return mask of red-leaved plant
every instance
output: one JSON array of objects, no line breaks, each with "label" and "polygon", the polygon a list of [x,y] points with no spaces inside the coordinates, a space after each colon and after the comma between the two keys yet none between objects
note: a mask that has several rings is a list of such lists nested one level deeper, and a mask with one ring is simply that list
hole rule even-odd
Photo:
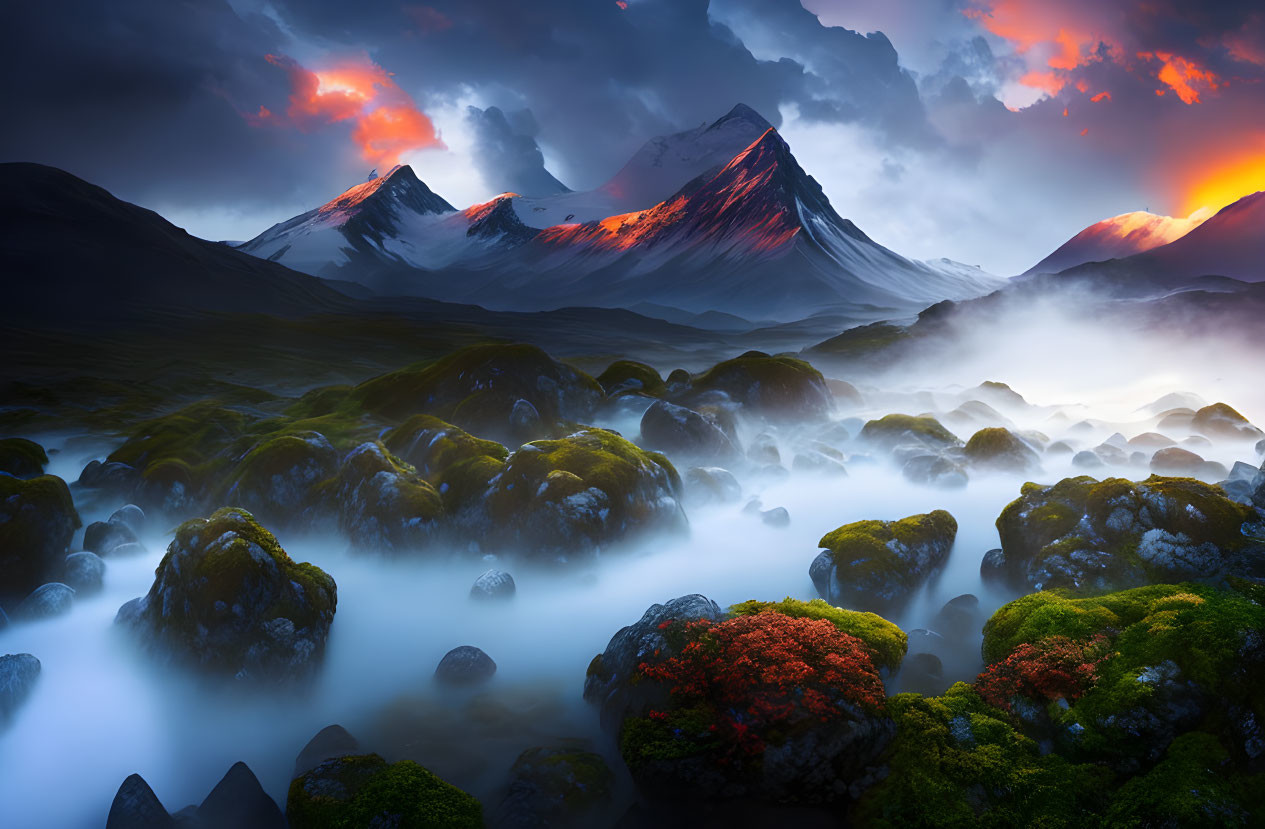
[{"label": "red-leaved plant", "polygon": [[1015,699],[1021,697],[1036,701],[1047,702],[1062,698],[1072,702],[1084,694],[1099,678],[1099,667],[1113,656],[1106,636],[1099,634],[1085,640],[1075,640],[1062,636],[1052,636],[1033,643],[1024,643],[1018,646],[1004,659],[989,666],[976,680],[976,690],[984,700],[1006,710],[1010,710]]},{"label": "red-leaved plant", "polygon": [[[825,722],[853,717],[856,705],[873,711],[882,709],[886,690],[863,641],[841,631],[828,621],[789,617],[775,612],[761,612],[716,623],[706,620],[664,624],[671,640],[684,641],[677,654],[657,664],[642,663],[638,668],[645,677],[667,683],[674,703],[681,707],[704,706],[716,715],[712,730],[737,754],[760,754],[770,733],[810,720]],[[653,710],[650,718],[664,720],[669,713]]]}]

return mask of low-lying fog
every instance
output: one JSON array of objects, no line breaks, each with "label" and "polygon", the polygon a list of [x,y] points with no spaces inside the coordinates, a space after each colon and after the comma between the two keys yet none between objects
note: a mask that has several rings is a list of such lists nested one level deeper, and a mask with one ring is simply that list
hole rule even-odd
[{"label": "low-lying fog", "polygon": [[[349,555],[343,538],[278,535],[291,557],[316,563],[338,581],[338,607],[323,668],[309,692],[241,694],[174,669],[155,669],[111,623],[120,604],[147,591],[175,522],[151,515],[145,557],[108,559],[103,593],[79,599],[68,616],[0,629],[0,653],[33,652],[44,665],[35,690],[0,737],[0,826],[101,827],[118,784],[133,771],[142,774],[170,811],[200,801],[234,761],[244,760],[283,807],[295,755],[317,730],[333,722],[346,726],[366,747],[394,759],[410,756],[483,799],[490,813],[513,758],[525,748],[580,737],[609,752],[597,729],[597,714],[580,700],[586,666],[617,629],[636,620],[650,604],[683,594],[701,592],[724,606],[747,599],[816,598],[807,572],[824,532],[865,517],[891,519],[943,507],[956,516],[960,530],[948,564],[908,605],[887,615],[907,630],[929,626],[946,601],[965,592],[979,596],[983,618],[1014,596],[980,584],[980,556],[998,543],[993,521],[1026,477],[1051,482],[1072,474],[1148,476],[1145,466],[1075,470],[1068,455],[1043,454],[1041,475],[974,474],[965,489],[943,490],[914,485],[877,452],[872,461],[850,456],[847,478],[795,472],[780,480],[739,472],[745,498],[758,495],[765,508],[787,507],[792,521],[785,529],[769,526],[737,504],[690,509],[690,536],[652,539],[571,569],[531,569],[510,558],[495,562],[517,579],[517,596],[506,604],[470,600],[469,586],[491,561],[429,551],[421,561]],[[1173,391],[1193,392],[1209,403],[1224,399],[1258,424],[1265,422],[1265,395],[1257,364],[1225,349],[1089,336],[1073,319],[1042,313],[1021,339],[978,330],[971,364],[948,360],[931,371],[861,381],[865,409],[840,413],[845,419],[934,412],[963,440],[986,423],[966,424],[947,417],[965,398],[960,392],[985,380],[1007,381],[1034,406],[1024,409],[987,401],[1018,429],[1034,429],[1089,449],[1120,430],[1126,438],[1154,429],[1157,412],[1140,408]],[[480,646],[499,664],[492,683],[474,692],[440,691],[431,677],[443,653],[462,643]],[[74,481],[86,460],[103,454],[84,445],[32,434],[59,451],[49,472]],[[944,680],[970,679],[978,668],[978,634],[952,644]],[[1237,459],[1260,465],[1250,443],[1204,447],[1199,454],[1230,467]],[[83,523],[102,519],[121,504],[93,503],[77,491]],[[639,411],[626,411],[605,423],[635,438]],[[788,463],[794,431],[783,429],[777,436]]]}]

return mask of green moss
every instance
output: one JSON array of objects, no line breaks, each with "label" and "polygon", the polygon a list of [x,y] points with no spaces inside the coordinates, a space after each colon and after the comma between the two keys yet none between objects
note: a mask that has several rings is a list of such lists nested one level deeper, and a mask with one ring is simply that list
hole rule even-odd
[{"label": "green moss", "polygon": [[1009,458],[1021,465],[1034,464],[1038,461],[1036,453],[1008,429],[997,427],[978,429],[967,442],[964,451],[968,458],[978,463],[1002,460]]},{"label": "green moss", "polygon": [[632,717],[624,719],[619,738],[620,754],[630,769],[634,772],[650,763],[683,759],[706,754],[716,749],[718,741],[714,735],[712,714],[704,707],[671,709],[662,718]]},{"label": "green moss", "polygon": [[407,760],[388,765],[379,755],[371,754],[328,761],[291,782],[285,815],[293,829],[354,829],[371,826],[391,826],[400,829],[480,829],[483,825],[481,805],[475,798],[440,779],[424,767]]},{"label": "green moss", "polygon": [[864,520],[841,526],[820,538],[819,546],[829,551],[839,574],[840,580],[845,582],[864,581],[874,578],[907,582],[917,574],[908,573],[908,562],[891,548],[892,542],[898,542],[908,548],[924,545],[951,544],[957,532],[957,523],[951,514],[940,509],[930,513],[911,516],[895,521]]},{"label": "green moss", "polygon": [[496,442],[477,438],[457,427],[430,415],[415,415],[385,435],[382,441],[389,451],[416,467],[420,473],[433,483],[438,483],[450,468],[475,458],[487,458],[503,462],[509,455],[507,448]]},{"label": "green moss", "polygon": [[18,477],[27,477],[40,475],[49,462],[44,449],[38,443],[22,438],[0,439],[0,472],[5,472]]},{"label": "green moss", "polygon": [[0,597],[20,598],[45,581],[47,577],[60,572],[66,550],[74,532],[81,525],[68,485],[57,476],[43,475],[25,480],[0,474]]},{"label": "green moss", "polygon": [[1245,779],[1233,771],[1230,756],[1212,735],[1196,732],[1178,736],[1169,747],[1165,758],[1150,771],[1127,782],[1116,793],[1103,821],[1105,827],[1139,827],[1162,826],[1200,827],[1244,827],[1255,825],[1265,803],[1265,789],[1258,778]]},{"label": "green moss", "polygon": [[861,430],[861,438],[877,445],[889,448],[911,439],[917,439],[944,446],[954,446],[961,445],[961,441],[933,417],[919,417],[902,414],[890,414],[876,420],[868,421]]},{"label": "green moss", "polygon": [[787,356],[775,356],[753,351],[720,363],[693,379],[692,386],[695,391],[722,391],[754,412],[770,417],[821,417],[830,411],[832,398],[822,374],[807,361]]},{"label": "green moss", "polygon": [[[610,798],[614,775],[600,754],[579,750],[534,748],[521,753],[510,772],[517,778],[535,786],[555,812],[560,812],[563,819],[574,815],[577,810],[584,810],[595,806]],[[559,804],[566,809],[558,809]]]},{"label": "green moss", "polygon": [[1042,755],[1036,743],[1016,730],[1008,716],[984,703],[970,686],[959,682],[938,698],[925,698],[915,694],[902,694],[889,698],[886,708],[897,724],[897,734],[885,758],[890,773],[863,796],[855,815],[855,825],[883,827],[929,826],[940,827],[1067,827],[1073,829],[1094,824],[1093,817],[1107,800],[1112,774],[1099,766],[1070,763],[1056,755]]},{"label": "green moss", "polygon": [[109,455],[108,460],[125,463],[140,469],[161,460],[178,460],[192,467],[206,462],[244,433],[248,417],[238,411],[226,408],[214,400],[204,400],[163,416],[144,421],[135,428],[125,444]]},{"label": "green moss", "polygon": [[909,336],[907,329],[886,323],[881,322],[853,328],[820,343],[808,350],[810,354],[828,355],[833,357],[847,359],[872,358],[894,349],[908,342]]},{"label": "green moss", "polygon": [[805,602],[789,597],[779,602],[764,602],[751,600],[732,606],[729,611],[732,615],[749,615],[761,612],[775,612],[795,618],[826,619],[841,631],[861,639],[869,648],[876,666],[885,667],[893,671],[898,670],[907,650],[907,635],[898,627],[877,614],[834,607],[820,598]]},{"label": "green moss", "polygon": [[637,385],[632,389],[653,396],[661,396],[666,389],[664,381],[658,371],[644,363],[628,360],[619,360],[612,363],[595,379],[609,395],[613,389],[631,381],[636,381]]}]

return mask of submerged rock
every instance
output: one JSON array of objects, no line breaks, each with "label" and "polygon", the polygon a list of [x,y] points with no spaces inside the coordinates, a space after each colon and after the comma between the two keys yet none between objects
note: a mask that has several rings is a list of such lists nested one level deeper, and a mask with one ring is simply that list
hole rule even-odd
[{"label": "submerged rock", "polygon": [[721,392],[751,414],[771,420],[819,420],[827,417],[833,407],[833,397],[823,376],[807,362],[793,357],[773,356],[757,351],[749,351],[736,358],[719,363],[693,379],[691,388],[694,395]]},{"label": "submerged rock", "polygon": [[49,475],[24,480],[0,473],[0,599],[19,599],[60,571],[71,540],[80,523],[69,489],[62,479]]},{"label": "submerged rock", "polygon": [[14,618],[30,621],[45,619],[66,614],[72,609],[76,591],[68,585],[57,582],[41,585],[20,603],[14,613]]},{"label": "submerged rock", "polygon": [[965,456],[972,465],[981,468],[1018,473],[1033,471],[1040,468],[1039,456],[1031,447],[1008,429],[997,427],[978,430],[965,445]]},{"label": "submerged rock", "polygon": [[479,684],[490,680],[497,670],[496,663],[481,649],[468,645],[462,645],[447,652],[437,665],[434,675],[437,681],[449,685],[468,685]]},{"label": "submerged rock", "polygon": [[669,453],[692,457],[725,460],[735,458],[740,452],[726,433],[716,422],[697,411],[657,399],[644,413],[640,425],[643,442],[650,448]]},{"label": "submerged rock", "polygon": [[37,658],[28,653],[0,655],[0,726],[6,724],[31,693],[41,671],[41,663]]},{"label": "submerged rock", "polygon": [[685,497],[694,504],[733,503],[741,499],[742,493],[741,485],[730,471],[719,467],[691,467],[684,476]]},{"label": "submerged rock", "polygon": [[761,519],[763,523],[769,526],[777,528],[784,528],[790,525],[791,521],[789,511],[783,507],[776,507],[771,509],[761,512]]},{"label": "submerged rock", "polygon": [[49,460],[44,448],[36,442],[21,438],[0,438],[0,473],[6,473],[18,478],[30,478],[42,475]]},{"label": "submerged rock", "polygon": [[111,554],[115,549],[124,545],[133,545],[139,542],[138,534],[129,524],[122,519],[117,519],[112,515],[109,520],[103,522],[99,521],[91,524],[85,529],[83,544],[84,550],[103,556]]},{"label": "submerged rock", "polygon": [[565,746],[561,747],[537,747],[526,750],[518,757],[510,770],[510,785],[492,817],[491,825],[497,829],[535,829],[539,827],[557,827],[561,829],[582,829],[601,824],[601,811],[610,805],[615,778],[602,756],[591,752]]},{"label": "submerged rock", "polygon": [[293,780],[288,791],[286,814],[291,829],[325,829],[329,827],[388,827],[395,829],[483,829],[482,807],[477,799],[444,781],[417,763],[405,760],[390,765],[377,754],[345,756],[327,760]]},{"label": "submerged rock", "polygon": [[912,483],[946,489],[960,489],[968,484],[969,478],[964,468],[959,464],[942,455],[917,454],[907,459],[901,469],[903,477]]},{"label": "submerged rock", "polygon": [[952,433],[943,427],[935,418],[928,416],[918,417],[901,414],[890,414],[878,419],[867,422],[860,432],[860,439],[880,449],[889,451],[901,445],[919,445],[935,454],[952,447],[961,447],[961,441]]},{"label": "submerged rock", "polygon": [[99,591],[103,586],[105,563],[99,556],[92,552],[84,551],[67,555],[62,581],[79,593],[88,594]]},{"label": "submerged rock", "polygon": [[470,594],[471,598],[485,600],[505,600],[513,597],[516,592],[516,585],[512,575],[507,572],[497,569],[491,569],[480,575],[475,581],[471,588]]},{"label": "submerged rock", "polygon": [[146,781],[138,774],[132,774],[125,779],[116,793],[107,816],[106,829],[175,829],[176,823]]},{"label": "submerged rock", "polygon": [[92,488],[101,488],[119,492],[131,492],[136,485],[140,477],[139,471],[132,466],[123,462],[91,460],[81,472],[78,482],[81,486]]},{"label": "submerged rock", "polygon": [[652,367],[644,363],[628,360],[619,360],[614,362],[596,378],[608,397],[614,397],[622,394],[637,393],[652,396],[661,396],[666,390],[666,386],[660,374]]},{"label": "submerged rock", "polygon": [[1190,427],[1193,431],[1211,438],[1225,438],[1256,441],[1261,439],[1265,434],[1230,406],[1224,403],[1216,403],[1200,409],[1193,416]]},{"label": "submerged rock", "polygon": [[819,594],[830,603],[849,607],[880,608],[907,597],[939,569],[951,550],[957,531],[957,522],[948,512],[939,510],[894,521],[861,521],[842,526],[822,537],[818,545],[824,548],[810,568],[810,575]]},{"label": "submerged rock", "polygon": [[156,580],[146,596],[123,605],[115,621],[133,627],[153,651],[225,676],[252,681],[278,681],[304,677],[313,672],[323,656],[326,638],[336,610],[336,586],[333,579],[312,564],[293,562],[272,535],[243,510],[225,507],[206,519],[195,519],[181,524],[156,572]]}]

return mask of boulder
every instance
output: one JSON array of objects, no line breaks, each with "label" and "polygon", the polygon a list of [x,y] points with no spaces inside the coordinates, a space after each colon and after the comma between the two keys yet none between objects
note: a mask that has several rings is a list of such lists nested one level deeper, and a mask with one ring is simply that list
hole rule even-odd
[{"label": "boulder", "polygon": [[513,597],[516,592],[516,584],[511,574],[500,569],[491,569],[480,575],[475,581],[470,590],[470,597],[474,599],[487,600],[505,600]]},{"label": "boulder", "polygon": [[1104,464],[1102,458],[1094,452],[1089,450],[1083,450],[1076,453],[1072,460],[1072,464],[1077,467],[1087,469],[1101,468]]},{"label": "boulder", "polygon": [[302,749],[296,759],[294,771],[291,779],[297,778],[328,760],[361,753],[358,741],[341,725],[333,724],[322,729]]},{"label": "boulder", "polygon": [[1150,468],[1154,473],[1162,475],[1193,475],[1198,473],[1205,463],[1204,459],[1193,452],[1177,447],[1170,447],[1156,451],[1150,460]]},{"label": "boulder", "polygon": [[288,824],[278,805],[263,789],[255,775],[244,762],[236,762],[197,808],[195,826],[200,827],[233,827],[237,829],[288,829]]},{"label": "boulder", "polygon": [[968,440],[964,452],[969,463],[978,468],[1017,473],[1029,472],[1040,468],[1040,459],[1035,451],[1010,430],[998,427],[980,429]]},{"label": "boulder", "polygon": [[952,433],[943,427],[934,417],[890,414],[879,419],[868,421],[860,432],[860,439],[879,449],[890,451],[901,445],[918,445],[935,454],[952,447],[961,447],[961,441]]},{"label": "boulder", "polygon": [[960,489],[967,485],[969,478],[964,468],[954,461],[941,455],[921,453],[908,458],[901,467],[901,471],[906,480],[919,485],[936,487],[944,489]]},{"label": "boulder", "polygon": [[67,555],[61,581],[78,593],[86,595],[100,591],[103,585],[105,563],[97,554],[87,551],[83,551]]},{"label": "boulder", "polygon": [[14,613],[14,618],[29,621],[34,621],[51,618],[69,613],[73,606],[76,591],[65,583],[53,582],[39,587],[23,600],[17,607]]},{"label": "boulder", "polygon": [[754,463],[762,465],[780,465],[781,461],[780,452],[775,438],[767,432],[760,432],[750,443],[747,449],[746,457]]},{"label": "boulder", "polygon": [[1006,569],[1005,554],[1001,548],[987,550],[981,559],[980,572],[981,580],[987,583],[1006,580]]},{"label": "boulder", "polygon": [[121,607],[115,622],[134,629],[149,649],[164,659],[173,659],[224,676],[251,682],[277,682],[308,677],[320,663],[337,602],[335,581],[314,565],[294,562],[271,534],[243,509],[223,508],[206,519],[194,519],[181,525],[156,571],[156,578],[148,594]]},{"label": "boulder", "polygon": [[1176,441],[1164,435],[1153,432],[1146,432],[1129,439],[1128,444],[1132,448],[1152,451],[1174,446],[1176,445]]},{"label": "boulder", "polygon": [[970,593],[960,595],[948,601],[931,620],[931,626],[934,630],[947,638],[960,640],[978,633],[984,620],[978,597]]},{"label": "boulder", "polygon": [[578,829],[601,824],[602,813],[611,803],[616,778],[601,755],[568,746],[530,748],[519,755],[510,770],[509,787],[496,809],[490,824],[497,829],[535,829],[539,827],[557,827],[561,829]]},{"label": "boulder", "polygon": [[299,526],[308,524],[317,499],[314,490],[323,482],[335,476],[339,469],[339,454],[325,436],[317,432],[307,431],[268,438],[254,446],[237,465],[228,481],[220,502],[242,506],[269,523],[280,526]]},{"label": "boulder", "polygon": [[80,523],[69,489],[59,477],[46,475],[24,480],[0,473],[0,600],[21,598],[60,570],[72,538]]},{"label": "boulder", "polygon": [[139,539],[135,531],[125,521],[111,518],[111,520],[94,522],[85,529],[83,544],[84,550],[95,553],[102,556],[109,555],[118,547],[128,544],[137,544]]},{"label": "boulder", "polygon": [[1191,579],[1217,580],[1230,575],[1254,573],[1257,546],[1240,531],[1244,523],[1254,518],[1251,508],[1230,500],[1221,489],[1193,479],[1152,476],[1140,484],[1121,479],[1068,478],[1052,486],[1024,484],[1020,498],[1006,507],[997,521],[1004,557],[1005,577],[1016,587],[1039,590],[1057,588],[1080,591],[1120,589],[1152,582]]},{"label": "boulder", "polygon": [[645,412],[640,423],[642,441],[650,448],[676,455],[723,460],[733,459],[740,451],[716,422],[694,410],[657,399]]},{"label": "boulder", "polygon": [[907,598],[940,568],[952,548],[957,533],[957,522],[948,512],[937,510],[931,513],[912,516],[896,521],[861,521],[842,526],[822,537],[819,544],[823,549],[809,570],[819,594],[830,603],[847,607],[884,608]]},{"label": "boulder", "polygon": [[788,510],[783,507],[777,507],[761,512],[761,521],[766,525],[777,528],[784,528],[790,525],[790,516]]},{"label": "boulder", "polygon": [[6,724],[31,693],[41,671],[41,663],[37,658],[28,653],[0,655],[0,725]]},{"label": "boulder", "polygon": [[797,472],[807,472],[842,477],[846,477],[847,471],[842,452],[829,445],[819,441],[813,441],[799,448],[792,460],[791,469]]},{"label": "boulder", "polygon": [[349,538],[354,548],[398,553],[422,550],[431,545],[440,532],[445,509],[440,493],[410,466],[391,454],[381,442],[368,442],[351,451],[344,460],[334,487],[339,527]]},{"label": "boulder", "polygon": [[497,669],[496,663],[481,649],[467,644],[451,650],[442,657],[434,672],[435,679],[443,684],[456,686],[481,684],[491,679]]},{"label": "boulder", "polygon": [[140,507],[134,504],[127,504],[113,512],[107,521],[126,526],[136,535],[140,536],[146,526],[146,515]]},{"label": "boulder", "polygon": [[733,503],[741,499],[742,493],[741,486],[733,474],[727,470],[719,467],[693,467],[686,471],[684,478],[685,497],[694,504]]},{"label": "boulder", "polygon": [[823,376],[806,361],[786,356],[773,356],[757,351],[749,351],[736,358],[719,363],[692,380],[691,393],[696,396],[718,391],[741,405],[744,410],[756,416],[771,420],[790,420],[798,422],[825,419],[833,408],[833,396]]},{"label": "boulder", "polygon": [[133,774],[126,778],[119,788],[111,804],[106,823],[106,829],[175,829],[176,823],[146,781],[138,774]]},{"label": "boulder", "polygon": [[901,692],[911,692],[931,696],[942,693],[945,685],[943,665],[939,657],[927,652],[911,653],[904,661],[899,678]]},{"label": "boulder", "polygon": [[376,754],[346,756],[327,760],[293,780],[288,791],[286,814],[291,829],[323,829],[327,827],[391,827],[395,829],[483,829],[482,808],[478,800],[444,781],[420,765],[408,760],[390,764]]},{"label": "boulder", "polygon": [[1225,403],[1216,403],[1200,409],[1195,413],[1190,425],[1191,430],[1210,438],[1224,438],[1257,441],[1265,437],[1265,433],[1249,422],[1241,414]]},{"label": "boulder", "polygon": [[619,360],[614,362],[596,378],[608,397],[632,393],[648,395],[654,397],[660,396],[666,392],[666,386],[659,372],[647,364],[629,360]]},{"label": "boulder", "polygon": [[21,438],[0,438],[0,473],[5,473],[22,479],[40,476],[49,462],[48,457],[43,447],[33,441]]},{"label": "boulder", "polygon": [[135,488],[140,476],[140,472],[130,465],[122,462],[92,460],[83,469],[78,480],[79,485],[89,488],[101,488],[119,492],[130,492]]},{"label": "boulder", "polygon": [[653,531],[683,531],[687,525],[680,502],[681,482],[671,463],[659,453],[645,451],[611,431],[590,427],[561,439],[531,442],[510,455],[502,470],[489,483],[481,502],[481,524],[476,528],[491,545],[564,560],[574,554],[592,555],[597,549]]}]

